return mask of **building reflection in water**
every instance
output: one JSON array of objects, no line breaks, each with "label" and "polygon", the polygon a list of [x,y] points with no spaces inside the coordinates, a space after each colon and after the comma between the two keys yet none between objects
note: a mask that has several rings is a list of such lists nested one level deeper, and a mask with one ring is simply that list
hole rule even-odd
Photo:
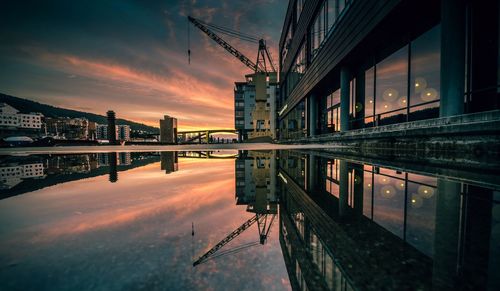
[{"label": "building reflection in water", "polygon": [[279,153],[278,187],[280,194],[280,241],[292,286],[295,290],[408,289],[449,289],[457,287],[468,289],[499,289],[500,255],[500,187],[491,189],[470,181],[463,183],[460,179],[440,178],[426,174],[417,174],[396,169],[289,151],[283,151]]},{"label": "building reflection in water", "polygon": [[[235,195],[237,205],[246,205],[246,211],[255,214],[217,243],[193,262],[193,266],[197,266],[204,263],[209,260],[229,254],[233,254],[254,246],[266,244],[268,236],[278,213],[278,208],[276,190],[276,151],[239,151],[235,163],[235,177],[236,191]],[[222,249],[228,244],[248,229],[252,227],[256,223],[258,232],[258,240],[253,242],[248,243],[230,248],[223,251]],[[217,158],[234,158],[230,156],[220,156]],[[211,157],[208,153],[203,157]]]},{"label": "building reflection in water", "polygon": [[33,155],[18,157],[20,156],[0,156],[0,199],[2,199],[58,184],[107,174],[111,182],[116,182],[118,178],[118,172],[160,161],[160,157],[158,153],[139,153],[121,152],[119,153],[66,154],[58,155]]},{"label": "building reflection in water", "polygon": [[162,152],[160,153],[161,163],[161,170],[165,171],[166,175],[173,172],[178,171],[178,156],[177,152],[170,151],[172,152]]}]

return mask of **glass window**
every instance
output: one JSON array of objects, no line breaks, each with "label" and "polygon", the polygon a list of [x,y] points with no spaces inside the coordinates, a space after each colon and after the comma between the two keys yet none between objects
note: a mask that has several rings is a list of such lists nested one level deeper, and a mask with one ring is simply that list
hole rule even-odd
[{"label": "glass window", "polygon": [[286,94],[285,98],[287,98],[300,80],[305,72],[306,66],[306,54],[305,45],[303,44],[300,49],[296,56],[291,68],[291,69],[287,76],[286,83]]},{"label": "glass window", "polygon": [[[440,26],[438,25],[425,33],[410,43],[378,63],[373,67],[365,71],[365,127],[404,122],[410,120],[415,120],[439,117],[440,81]],[[406,116],[409,110],[411,116]],[[410,74],[408,77],[408,69],[410,69]],[[410,98],[407,97],[409,91]]]},{"label": "glass window", "polygon": [[333,26],[337,18],[337,12],[336,1],[338,0],[327,0],[327,8],[326,12],[327,14],[326,18],[327,24],[327,30],[329,31]]},{"label": "glass window", "polygon": [[296,3],[296,21],[298,22],[299,19],[302,12],[305,1],[306,0],[297,0]]},{"label": "glass window", "polygon": [[338,19],[339,14],[344,10],[346,1],[344,0],[325,0],[322,5],[314,19],[313,24],[310,28],[310,53],[311,61],[316,56],[323,42],[330,33],[335,24]]},{"label": "glass window", "polygon": [[376,100],[375,105],[376,123],[379,125],[402,122],[406,121],[407,96],[408,68],[408,46],[405,46],[377,64],[376,69]]},{"label": "glass window", "polygon": [[281,54],[281,60],[282,62],[281,67],[283,67],[283,63],[285,60],[289,50],[292,38],[292,25],[289,25],[285,39],[282,49]]},{"label": "glass window", "polygon": [[283,120],[282,127],[283,128],[282,135],[283,138],[298,138],[305,137],[307,132],[306,128],[305,119],[305,101],[301,101],[298,105],[287,114]]},{"label": "glass window", "polygon": [[375,100],[374,95],[375,83],[374,85],[375,79],[375,69],[376,68],[372,67],[366,71],[365,74],[365,125],[366,127],[373,126],[374,124],[374,106]]},{"label": "glass window", "polygon": [[320,119],[321,121],[321,127],[320,129],[321,133],[330,133],[340,131],[340,89],[338,89],[330,94],[322,98],[322,103],[325,109],[321,113]]},{"label": "glass window", "polygon": [[411,43],[410,89],[410,119],[415,120],[429,118],[434,118],[439,116],[440,82],[440,24],[421,36]]}]

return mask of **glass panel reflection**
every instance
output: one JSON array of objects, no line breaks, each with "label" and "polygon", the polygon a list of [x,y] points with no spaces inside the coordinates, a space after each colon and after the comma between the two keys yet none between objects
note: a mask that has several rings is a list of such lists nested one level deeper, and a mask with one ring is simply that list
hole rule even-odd
[{"label": "glass panel reflection", "polygon": [[[493,189],[469,185],[469,177],[464,177],[468,183],[439,178],[430,174],[418,174],[396,168],[386,167],[334,157],[331,153],[302,155],[309,169],[317,169],[307,173],[306,180],[315,178],[316,186],[304,187],[298,184],[285,167],[280,166],[278,170],[283,178],[278,180],[280,195],[280,219],[283,226],[279,238],[287,236],[288,254],[296,263],[291,267],[285,259],[293,290],[296,283],[300,288],[337,290],[366,289],[383,289],[387,287],[385,279],[391,278],[391,289],[440,289],[458,285],[481,289],[498,284],[495,276],[488,275],[497,270],[498,254],[490,244],[498,235],[492,230],[498,220],[490,217],[498,208],[500,195]],[[291,276],[300,267],[301,278]],[[289,155],[288,151],[281,151],[280,155]]]}]

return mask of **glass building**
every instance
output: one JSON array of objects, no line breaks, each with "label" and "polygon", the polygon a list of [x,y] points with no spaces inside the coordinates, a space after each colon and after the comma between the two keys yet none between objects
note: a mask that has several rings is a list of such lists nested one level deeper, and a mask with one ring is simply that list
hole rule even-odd
[{"label": "glass building", "polygon": [[498,290],[500,283],[498,275],[499,261],[500,192],[495,172],[476,177],[473,173],[489,173],[485,168],[460,172],[438,167],[406,164],[402,169],[397,162],[380,160],[370,164],[366,158],[346,160],[332,153],[278,151],[277,188],[280,199],[279,213],[280,231],[280,243],[292,290]]},{"label": "glass building", "polygon": [[382,126],[500,109],[499,22],[499,1],[446,0],[432,1],[310,0],[290,0],[280,40],[280,80],[281,94],[277,101],[279,139],[287,140],[332,134],[336,132]]}]

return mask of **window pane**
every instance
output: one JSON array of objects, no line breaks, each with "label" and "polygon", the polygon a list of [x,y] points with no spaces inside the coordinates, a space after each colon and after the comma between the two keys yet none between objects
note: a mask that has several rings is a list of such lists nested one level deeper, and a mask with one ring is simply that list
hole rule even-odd
[{"label": "window pane", "polygon": [[340,103],[340,89],[337,90],[332,93],[332,106],[334,106]]},{"label": "window pane", "polygon": [[365,117],[369,117],[374,115],[374,80],[375,82],[374,75],[374,67],[372,67],[365,72]]},{"label": "window pane", "polygon": [[[408,46],[405,46],[377,64],[376,71],[376,89],[375,112],[377,115],[394,110],[403,109],[407,107],[407,93],[408,71]],[[378,117],[380,119],[402,114],[404,120],[404,111],[399,111]],[[403,118],[397,118],[398,121]]]},{"label": "window pane", "polygon": [[[410,90],[411,94],[410,103],[411,106],[432,101],[437,101],[440,97],[440,24],[427,32],[411,43],[411,83]],[[412,108],[412,120],[437,117],[439,113],[439,102],[436,102],[429,106],[417,108]]]}]

